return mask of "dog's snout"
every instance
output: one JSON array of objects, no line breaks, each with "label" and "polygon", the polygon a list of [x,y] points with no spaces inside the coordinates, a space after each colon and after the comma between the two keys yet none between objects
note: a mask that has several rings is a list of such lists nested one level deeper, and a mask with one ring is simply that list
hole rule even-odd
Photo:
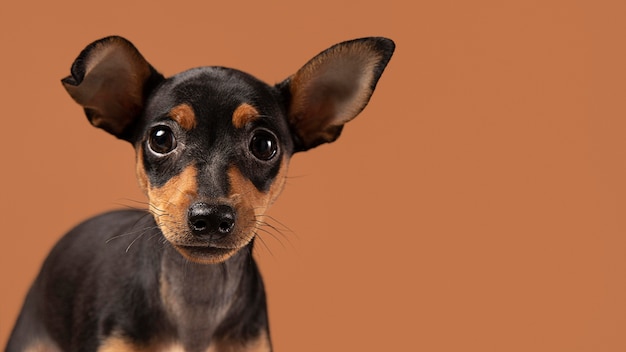
[{"label": "dog's snout", "polygon": [[218,238],[223,237],[231,233],[235,226],[236,214],[234,210],[231,206],[220,204],[215,205],[203,203],[196,203],[189,208],[188,215],[188,220],[190,228],[194,235],[201,236],[206,236],[212,238]]}]

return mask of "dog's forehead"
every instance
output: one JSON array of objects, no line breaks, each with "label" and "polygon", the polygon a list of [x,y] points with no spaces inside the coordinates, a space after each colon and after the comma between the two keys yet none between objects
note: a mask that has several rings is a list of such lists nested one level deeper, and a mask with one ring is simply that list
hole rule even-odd
[{"label": "dog's forehead", "polygon": [[252,106],[264,115],[273,116],[280,112],[277,96],[277,90],[247,73],[233,69],[221,67],[201,67],[182,72],[167,79],[151,95],[146,108],[147,115],[154,117],[170,114],[171,110],[183,104],[190,106],[198,117],[216,119],[221,117],[226,118],[238,107],[244,103]]}]

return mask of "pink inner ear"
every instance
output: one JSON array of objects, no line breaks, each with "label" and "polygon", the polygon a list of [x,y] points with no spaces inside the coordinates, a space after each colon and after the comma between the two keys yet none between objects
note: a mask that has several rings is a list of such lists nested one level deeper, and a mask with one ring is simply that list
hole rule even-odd
[{"label": "pink inner ear", "polygon": [[381,62],[382,56],[367,42],[354,42],[344,46],[336,46],[319,55],[309,62],[293,76],[290,88],[292,96],[292,102],[290,110],[290,118],[292,124],[305,144],[320,140],[331,141],[335,139],[337,131],[341,126],[358,115],[367,104],[371,96],[377,65]]}]

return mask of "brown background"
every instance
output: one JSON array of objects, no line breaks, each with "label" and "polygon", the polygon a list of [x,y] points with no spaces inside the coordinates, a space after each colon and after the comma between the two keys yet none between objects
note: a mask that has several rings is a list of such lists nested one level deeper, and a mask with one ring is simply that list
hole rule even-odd
[{"label": "brown background", "polygon": [[132,40],[156,68],[169,75],[197,65],[225,65],[248,71],[271,83],[284,79],[318,52],[339,41],[367,35],[385,35],[395,40],[398,48],[365,113],[348,125],[339,141],[294,158],[287,188],[270,214],[290,229],[277,236],[265,235],[256,252],[268,287],[272,333],[276,351],[626,351],[626,7],[624,1],[343,1],[167,2],[112,1],[105,2],[7,1],[0,5],[0,66],[1,132],[0,342],[3,346],[27,290],[48,250],[63,233],[79,221],[97,213],[143,200],[135,181],[131,146],[91,127],[59,83],[80,50],[91,41],[108,34],[121,34]]}]

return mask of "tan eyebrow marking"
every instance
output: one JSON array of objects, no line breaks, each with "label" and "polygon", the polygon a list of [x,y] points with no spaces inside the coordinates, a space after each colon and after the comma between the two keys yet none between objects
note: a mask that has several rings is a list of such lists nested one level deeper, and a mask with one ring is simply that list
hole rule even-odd
[{"label": "tan eyebrow marking", "polygon": [[232,120],[233,125],[238,129],[244,127],[248,123],[257,119],[260,115],[258,111],[251,105],[246,103],[243,103],[237,107],[233,113]]},{"label": "tan eyebrow marking", "polygon": [[196,126],[196,119],[195,114],[192,108],[187,104],[183,103],[173,108],[170,112],[169,116],[175,121],[184,129],[188,131]]}]

